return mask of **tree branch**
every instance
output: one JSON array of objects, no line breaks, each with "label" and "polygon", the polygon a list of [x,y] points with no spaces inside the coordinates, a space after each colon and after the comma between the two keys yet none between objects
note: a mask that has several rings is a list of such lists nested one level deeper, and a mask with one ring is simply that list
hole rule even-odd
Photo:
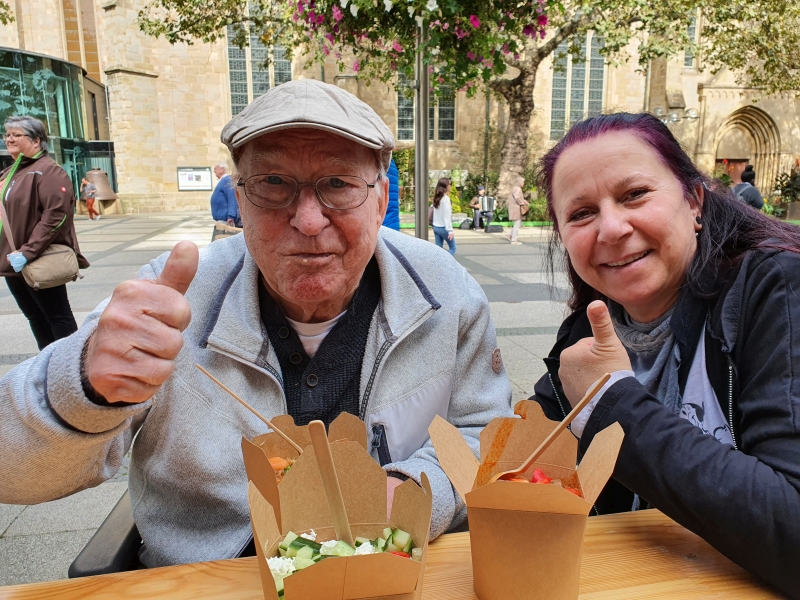
[{"label": "tree branch", "polygon": [[562,26],[551,39],[541,46],[536,51],[535,64],[539,64],[547,57],[552,54],[561,42],[570,37],[585,23],[590,21],[595,12],[588,14],[576,14],[572,21]]}]

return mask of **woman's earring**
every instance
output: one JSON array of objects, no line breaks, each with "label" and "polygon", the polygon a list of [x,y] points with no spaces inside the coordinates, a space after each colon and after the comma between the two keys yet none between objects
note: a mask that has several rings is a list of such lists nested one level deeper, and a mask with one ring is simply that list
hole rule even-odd
[{"label": "woman's earring", "polygon": [[695,238],[699,238],[699,233],[702,228],[702,218],[699,216],[696,217],[696,222],[699,227],[696,231],[695,236],[697,237]]}]

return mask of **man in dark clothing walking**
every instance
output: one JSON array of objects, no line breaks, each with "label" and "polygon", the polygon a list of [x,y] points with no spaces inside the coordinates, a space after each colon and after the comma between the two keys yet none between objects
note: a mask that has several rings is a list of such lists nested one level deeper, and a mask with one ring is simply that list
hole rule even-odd
[{"label": "man in dark clothing walking", "polygon": [[747,204],[760,211],[764,204],[762,196],[753,183],[755,179],[755,173],[752,165],[747,165],[741,176],[741,182],[734,185],[733,190],[736,196]]},{"label": "man in dark clothing walking", "polygon": [[215,221],[219,221],[235,227],[242,227],[241,218],[232,182],[230,177],[227,173],[227,166],[220,163],[214,167],[214,172],[219,181],[212,194],[210,201],[211,205],[212,217]]}]

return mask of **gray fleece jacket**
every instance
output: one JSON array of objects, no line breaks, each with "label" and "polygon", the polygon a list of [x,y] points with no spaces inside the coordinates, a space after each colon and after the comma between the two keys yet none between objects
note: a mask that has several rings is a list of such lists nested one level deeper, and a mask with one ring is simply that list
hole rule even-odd
[{"label": "gray fleece jacket", "polygon": [[[91,403],[82,392],[79,375],[81,351],[109,300],[102,302],[76,333],[53,344],[0,379],[0,503],[32,504],[56,499],[96,485],[114,475],[134,439],[129,484],[135,520],[146,546],[140,560],[149,567],[236,557],[252,537],[247,500],[247,481],[240,449],[242,435],[251,438],[268,431],[264,425],[194,368],[200,363],[267,418],[287,412],[279,363],[261,322],[258,299],[258,269],[241,235],[216,242],[201,252],[198,272],[186,295],[193,312],[173,374],[152,399],[136,406],[104,407]],[[479,430],[495,416],[511,416],[511,389],[505,371],[491,368],[496,339],[486,297],[480,287],[454,259],[435,246],[382,227],[375,254],[380,271],[382,297],[371,323],[362,368],[360,391],[368,431],[382,423],[392,462],[383,467],[418,481],[425,471],[433,488],[432,539],[464,519],[465,509],[438,463],[426,430],[436,413],[458,426],[477,455]],[[140,270],[139,278],[155,279],[166,261],[166,253]]]}]

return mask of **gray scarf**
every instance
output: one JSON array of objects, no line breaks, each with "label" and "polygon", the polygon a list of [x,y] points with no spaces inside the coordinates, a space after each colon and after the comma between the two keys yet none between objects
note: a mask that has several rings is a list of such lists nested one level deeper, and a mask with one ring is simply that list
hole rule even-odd
[{"label": "gray scarf", "polygon": [[629,356],[636,379],[663,404],[677,414],[681,408],[682,400],[679,388],[678,375],[680,364],[680,355],[679,348],[670,326],[670,321],[674,307],[651,323],[640,323],[633,320],[621,305],[609,300],[608,304],[613,324],[618,335]]}]

